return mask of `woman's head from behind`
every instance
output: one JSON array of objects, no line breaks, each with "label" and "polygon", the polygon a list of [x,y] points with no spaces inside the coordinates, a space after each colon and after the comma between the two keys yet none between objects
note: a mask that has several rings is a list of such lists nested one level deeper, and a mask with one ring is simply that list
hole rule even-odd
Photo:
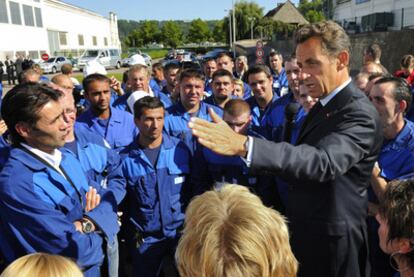
[{"label": "woman's head from behind", "polygon": [[227,185],[217,191],[209,191],[195,198],[190,204],[186,212],[185,228],[176,253],[177,264],[182,277],[198,276],[210,277],[243,276],[260,277],[283,276],[296,276],[297,268],[297,262],[291,251],[287,226],[282,216],[275,210],[265,207],[257,196],[249,192],[247,188],[236,185]]},{"label": "woman's head from behind", "polygon": [[82,277],[83,275],[81,271],[75,263],[69,259],[62,256],[46,254],[44,253],[34,253],[22,257],[16,260],[8,266],[0,276],[1,277],[30,277],[34,276],[51,277]]}]

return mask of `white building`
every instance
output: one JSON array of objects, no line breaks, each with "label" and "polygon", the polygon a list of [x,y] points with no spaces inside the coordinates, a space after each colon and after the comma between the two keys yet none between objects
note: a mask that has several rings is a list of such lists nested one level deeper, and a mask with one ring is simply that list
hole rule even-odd
[{"label": "white building", "polygon": [[391,12],[394,18],[393,25],[388,29],[395,30],[399,30],[403,28],[410,28],[414,27],[414,0],[332,0],[333,6],[331,13],[333,16],[333,20],[343,23],[348,22],[354,22],[361,25],[362,17],[364,16],[376,13]]},{"label": "white building", "polygon": [[0,0],[0,60],[4,60],[6,55],[13,57],[17,54],[29,55],[34,59],[39,59],[42,53],[46,53],[50,55],[70,55],[75,57],[80,55],[85,49],[112,48],[120,49],[121,45],[118,34],[117,17],[113,12],[109,13],[109,18],[100,15],[90,11],[56,0]]}]

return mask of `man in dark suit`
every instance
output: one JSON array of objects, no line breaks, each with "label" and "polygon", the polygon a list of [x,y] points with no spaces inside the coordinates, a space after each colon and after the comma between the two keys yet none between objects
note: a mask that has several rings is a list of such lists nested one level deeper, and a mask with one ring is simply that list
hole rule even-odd
[{"label": "man in dark suit", "polygon": [[302,69],[301,77],[308,90],[310,96],[320,98],[320,102],[312,108],[302,126],[296,146],[286,143],[275,143],[255,138],[243,136],[231,132],[227,125],[213,114],[214,123],[193,119],[190,124],[194,135],[199,137],[200,143],[221,154],[236,154],[246,157],[246,161],[254,171],[264,171],[283,176],[289,183],[290,187],[287,211],[292,237],[292,247],[300,265],[298,276],[353,276],[369,276],[369,272],[366,229],[367,189],[372,168],[380,150],[382,139],[380,124],[376,110],[365,96],[352,85],[349,75],[350,43],[349,38],[341,27],[332,21],[309,24],[298,30],[296,38],[296,53],[298,64]]}]

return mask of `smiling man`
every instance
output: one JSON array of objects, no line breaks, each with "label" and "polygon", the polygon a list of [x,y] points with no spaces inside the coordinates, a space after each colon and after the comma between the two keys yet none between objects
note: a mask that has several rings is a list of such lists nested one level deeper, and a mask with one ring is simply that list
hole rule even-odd
[{"label": "smiling man", "polygon": [[201,143],[218,153],[229,155],[237,154],[246,157],[252,171],[266,172],[282,176],[288,181],[290,187],[287,213],[292,234],[292,247],[300,266],[298,276],[369,276],[366,227],[367,203],[367,190],[371,171],[381,148],[382,136],[378,114],[365,95],[352,85],[349,75],[350,41],[344,30],[337,24],[331,21],[307,25],[298,30],[296,37],[296,50],[297,62],[301,70],[301,78],[306,86],[311,97],[320,98],[319,102],[312,108],[302,126],[295,146],[287,143],[275,143],[235,133],[224,121],[212,114],[216,124],[196,119],[191,120],[190,126]]}]

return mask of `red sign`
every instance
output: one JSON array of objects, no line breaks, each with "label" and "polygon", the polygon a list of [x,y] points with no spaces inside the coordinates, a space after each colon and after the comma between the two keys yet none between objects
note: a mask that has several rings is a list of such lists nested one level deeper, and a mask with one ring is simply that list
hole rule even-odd
[{"label": "red sign", "polygon": [[47,61],[49,59],[49,55],[46,53],[45,53],[41,55],[41,59],[45,61]]},{"label": "red sign", "polygon": [[256,57],[259,58],[263,57],[264,53],[264,51],[260,49],[257,49],[256,52]]}]

